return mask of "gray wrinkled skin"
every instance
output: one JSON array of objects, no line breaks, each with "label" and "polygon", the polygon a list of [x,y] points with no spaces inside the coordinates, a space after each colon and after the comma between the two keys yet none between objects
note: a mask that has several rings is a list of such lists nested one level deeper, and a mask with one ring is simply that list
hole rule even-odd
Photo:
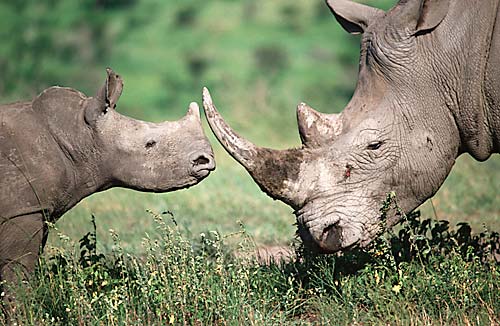
[{"label": "gray wrinkled skin", "polygon": [[[388,12],[345,0],[327,0],[328,5],[340,24],[350,33],[362,33],[358,83],[353,97],[341,114],[322,114],[301,103],[297,109],[298,126],[303,145],[300,149],[280,151],[259,148],[238,136],[222,120],[206,90],[204,104],[209,123],[216,136],[232,156],[245,166],[262,190],[274,198],[282,200],[296,210],[299,234],[307,245],[322,252],[330,253],[358,246],[366,246],[383,226],[379,217],[381,204],[389,192],[395,191],[400,208],[405,212],[410,212],[435,194],[449,173],[457,157],[463,153],[468,153],[481,162],[494,153],[498,153],[500,148],[500,29],[499,0],[413,0],[401,1]],[[395,212],[386,221],[387,225],[393,225],[401,219]],[[269,161],[275,162],[272,168],[286,171],[279,173],[271,171]]]},{"label": "gray wrinkled skin", "polygon": [[202,130],[198,105],[192,103],[186,116],[175,122],[152,123],[131,119],[116,112],[115,106],[122,90],[122,79],[108,68],[108,76],[105,84],[95,97],[88,97],[72,88],[52,87],[44,91],[31,102],[21,102],[0,106],[0,280],[12,280],[18,276],[13,273],[22,272],[26,276],[34,269],[40,249],[47,238],[46,221],[54,222],[82,199],[91,194],[116,186],[151,192],[166,192],[195,185],[209,174],[215,167],[212,149]]}]

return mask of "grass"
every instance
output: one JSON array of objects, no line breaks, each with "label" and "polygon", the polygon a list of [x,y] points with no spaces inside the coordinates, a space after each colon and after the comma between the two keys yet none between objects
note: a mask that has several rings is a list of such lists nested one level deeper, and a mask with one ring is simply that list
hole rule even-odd
[{"label": "grass", "polygon": [[470,237],[469,229],[450,230],[444,223],[421,219],[417,213],[409,216],[397,234],[392,232],[380,236],[371,248],[341,256],[317,256],[302,248],[297,248],[297,257],[287,262],[274,262],[262,265],[251,254],[255,248],[253,239],[242,226],[238,232],[225,235],[212,231],[192,238],[170,213],[150,213],[155,225],[155,237],[145,236],[142,242],[144,253],[139,256],[125,253],[119,235],[112,230],[113,248],[106,256],[99,251],[95,226],[77,244],[54,228],[64,245],[49,248],[36,274],[29,284],[18,290],[18,309],[9,317],[13,323],[43,325],[92,324],[162,325],[173,324],[257,325],[294,324],[299,325],[322,324],[346,325],[381,324],[403,325],[412,324],[481,325],[498,323],[500,310],[499,265],[493,261],[492,249],[498,252],[499,233]]}]

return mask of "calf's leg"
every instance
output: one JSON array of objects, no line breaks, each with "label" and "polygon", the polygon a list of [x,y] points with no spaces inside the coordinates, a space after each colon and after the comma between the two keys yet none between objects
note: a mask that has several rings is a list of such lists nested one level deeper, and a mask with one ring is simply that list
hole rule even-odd
[{"label": "calf's leg", "polygon": [[0,280],[5,281],[6,285],[2,289],[6,293],[4,302],[12,300],[13,293],[9,293],[8,287],[20,281],[27,279],[33,271],[37,263],[41,248],[45,243],[47,236],[47,227],[44,221],[42,213],[33,213],[35,214],[24,215],[2,221],[0,228]]}]

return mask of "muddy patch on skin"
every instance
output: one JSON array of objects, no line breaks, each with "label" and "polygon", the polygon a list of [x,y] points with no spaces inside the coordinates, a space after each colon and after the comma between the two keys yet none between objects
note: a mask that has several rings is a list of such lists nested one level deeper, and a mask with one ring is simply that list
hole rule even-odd
[{"label": "muddy patch on skin", "polygon": [[294,201],[288,197],[289,193],[285,181],[289,183],[297,183],[299,178],[300,166],[304,161],[304,149],[293,149],[282,151],[278,153],[268,149],[262,149],[259,153],[259,159],[254,161],[258,164],[257,168],[248,170],[263,192],[267,193],[271,197],[282,201],[292,206],[295,206]]}]

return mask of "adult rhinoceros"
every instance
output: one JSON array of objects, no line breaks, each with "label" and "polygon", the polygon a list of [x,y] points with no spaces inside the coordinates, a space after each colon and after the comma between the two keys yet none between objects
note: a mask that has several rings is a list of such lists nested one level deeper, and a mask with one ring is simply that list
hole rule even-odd
[{"label": "adult rhinoceros", "polygon": [[[207,91],[204,95],[204,106],[209,123],[216,136],[229,153],[245,167],[254,179],[267,194],[286,203],[295,209],[300,234],[305,243],[321,251],[329,253],[355,246],[365,246],[375,237],[380,227],[380,207],[387,193],[395,191],[401,209],[405,212],[411,211],[435,194],[449,173],[458,155],[468,153],[478,160],[485,160],[500,149],[500,25],[499,0],[402,0],[388,12],[345,0],[327,0],[328,5],[340,24],[350,33],[363,33],[357,86],[351,101],[341,114],[322,114],[301,103],[296,111],[303,148],[279,151],[257,147],[233,132],[217,112]],[[401,219],[395,213],[386,221],[390,226]]]},{"label": "adult rhinoceros", "polygon": [[115,106],[122,91],[122,79],[109,68],[106,81],[95,97],[88,97],[72,88],[51,87],[29,102],[21,102],[0,106],[0,276],[2,280],[12,280],[20,267],[26,275],[32,271],[36,263],[40,248],[48,237],[45,221],[55,221],[86,196],[116,186],[134,189],[141,191],[164,192],[189,187],[199,182],[215,168],[212,149],[202,130],[198,105],[192,103],[186,116],[177,122],[150,123],[136,120],[121,115],[115,111]]}]

